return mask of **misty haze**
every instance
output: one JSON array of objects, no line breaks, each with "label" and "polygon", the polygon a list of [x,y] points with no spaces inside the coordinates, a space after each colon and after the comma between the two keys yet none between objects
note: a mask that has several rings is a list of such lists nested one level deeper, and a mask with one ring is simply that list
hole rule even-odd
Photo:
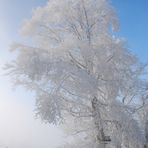
[{"label": "misty haze", "polygon": [[0,7],[0,86],[1,90],[0,99],[0,148],[148,148],[148,47],[146,39],[148,38],[148,8],[147,10],[148,2],[145,0],[130,1],[104,0],[27,0],[23,1],[17,0],[0,0]]}]

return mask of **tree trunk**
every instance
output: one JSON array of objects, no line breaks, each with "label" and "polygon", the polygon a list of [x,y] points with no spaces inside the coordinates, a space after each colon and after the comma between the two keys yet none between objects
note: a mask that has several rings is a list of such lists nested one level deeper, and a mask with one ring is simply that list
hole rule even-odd
[{"label": "tree trunk", "polygon": [[144,146],[144,148],[148,148],[148,121],[147,119],[145,126],[145,136],[146,142]]},{"label": "tree trunk", "polygon": [[97,129],[96,132],[96,139],[98,144],[96,145],[98,145],[97,148],[106,148],[107,141],[108,142],[110,142],[111,141],[109,136],[105,136],[104,130],[103,127],[103,122],[101,116],[99,105],[99,103],[96,97],[94,97],[92,101],[92,105],[94,118],[94,123]]}]

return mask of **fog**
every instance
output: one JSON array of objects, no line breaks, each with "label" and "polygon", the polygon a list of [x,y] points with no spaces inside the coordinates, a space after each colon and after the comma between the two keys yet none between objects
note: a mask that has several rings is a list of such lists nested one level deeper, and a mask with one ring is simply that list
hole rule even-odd
[{"label": "fog", "polygon": [[24,90],[19,88],[15,90],[11,89],[10,85],[8,85],[9,83],[5,77],[1,75],[0,80],[0,87],[1,91],[0,104],[0,148],[8,147],[13,148],[42,148],[40,147],[49,148],[55,148],[62,140],[62,131],[51,125],[42,123],[39,119],[35,119],[34,114],[33,96],[30,94],[26,94]]},{"label": "fog", "polygon": [[[4,64],[5,64],[12,59],[14,55],[11,53],[9,53],[9,47],[12,42],[18,40],[18,33],[17,31],[23,19],[31,13],[32,8],[36,6],[40,2],[30,1],[26,1],[22,4],[23,1],[16,0],[13,4],[11,0],[2,1],[0,3],[0,38],[1,42],[0,47],[0,148],[55,148],[62,140],[62,132],[58,129],[52,125],[42,123],[39,119],[35,119],[35,111],[34,113],[35,105],[34,97],[32,94],[21,88],[13,89],[12,84],[9,78],[5,75],[5,71],[3,70]],[[41,3],[45,4],[45,1]]]}]

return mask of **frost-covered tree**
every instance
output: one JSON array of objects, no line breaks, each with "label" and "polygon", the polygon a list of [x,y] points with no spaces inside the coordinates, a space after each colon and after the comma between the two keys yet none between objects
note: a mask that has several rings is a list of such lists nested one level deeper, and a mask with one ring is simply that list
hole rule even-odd
[{"label": "frost-covered tree", "polygon": [[142,148],[145,140],[143,132],[141,130],[140,121],[136,112],[146,105],[141,103],[141,99],[144,94],[144,89],[146,85],[141,77],[145,68],[128,49],[127,44],[124,39],[115,36],[114,32],[118,30],[118,20],[114,9],[107,0],[49,0],[46,6],[37,8],[33,11],[33,15],[31,19],[24,22],[21,31],[22,34],[28,37],[30,45],[14,44],[11,49],[17,51],[17,57],[15,61],[7,65],[15,84],[23,85],[36,93],[36,113],[44,122],[57,124],[64,123],[70,127],[70,134],[80,136],[80,141],[77,147],[82,148],[82,147],[97,148],[105,147],[105,143],[109,143],[108,146],[119,148],[123,147],[130,148]]}]

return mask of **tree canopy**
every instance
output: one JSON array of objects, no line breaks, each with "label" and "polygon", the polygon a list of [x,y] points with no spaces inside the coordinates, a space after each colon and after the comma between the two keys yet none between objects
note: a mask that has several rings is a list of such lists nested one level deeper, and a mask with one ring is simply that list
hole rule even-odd
[{"label": "tree canopy", "polygon": [[[16,60],[6,65],[15,84],[22,85],[36,93],[36,114],[44,121],[48,123],[61,124],[68,124],[71,134],[81,135],[80,138],[82,143],[77,142],[79,147],[95,147],[102,142],[108,141],[111,147],[119,148],[122,146],[132,148],[142,148],[145,141],[143,129],[142,119],[147,120],[147,83],[143,77],[144,73],[145,65],[140,63],[136,56],[128,49],[128,45],[125,40],[116,36],[114,32],[119,30],[118,18],[114,9],[107,0],[49,0],[46,6],[36,8],[33,12],[32,18],[25,21],[21,29],[22,35],[27,36],[29,41],[28,45],[17,43],[13,44],[11,50],[17,50],[17,56]],[[141,117],[145,114],[144,118]]]}]

